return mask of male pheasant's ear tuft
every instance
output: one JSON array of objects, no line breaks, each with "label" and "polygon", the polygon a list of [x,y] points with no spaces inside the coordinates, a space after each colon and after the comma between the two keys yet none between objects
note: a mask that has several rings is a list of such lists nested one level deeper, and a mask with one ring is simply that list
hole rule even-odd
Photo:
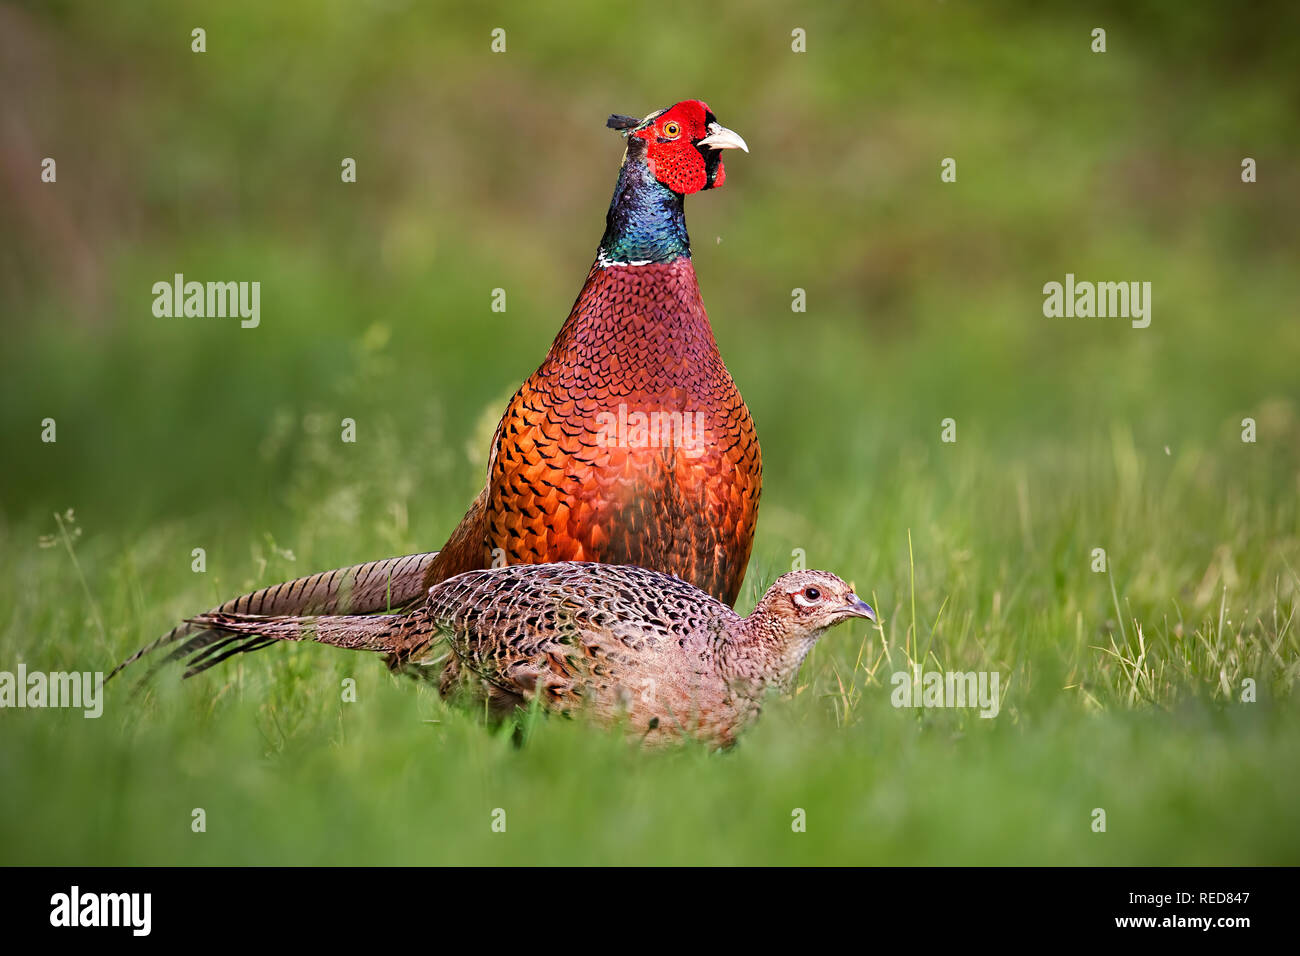
[{"label": "male pheasant's ear tuft", "polygon": [[607,120],[606,124],[608,128],[622,131],[626,131],[640,124],[640,120],[630,116],[619,114],[611,114]]}]

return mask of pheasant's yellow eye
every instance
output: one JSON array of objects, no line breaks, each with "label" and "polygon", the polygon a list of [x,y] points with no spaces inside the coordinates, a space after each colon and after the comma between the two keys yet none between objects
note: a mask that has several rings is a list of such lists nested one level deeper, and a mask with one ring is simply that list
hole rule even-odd
[{"label": "pheasant's yellow eye", "polygon": [[663,130],[665,136],[672,138],[677,137],[680,133],[680,126],[677,122],[671,121],[664,125]]}]

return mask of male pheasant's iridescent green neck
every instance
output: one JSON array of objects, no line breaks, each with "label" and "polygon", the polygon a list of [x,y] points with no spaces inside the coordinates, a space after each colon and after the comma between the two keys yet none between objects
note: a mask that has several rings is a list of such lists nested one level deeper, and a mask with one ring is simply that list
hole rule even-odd
[{"label": "male pheasant's iridescent green neck", "polygon": [[689,241],[685,222],[683,197],[662,184],[652,174],[643,160],[629,156],[621,169],[617,186],[607,216],[607,226],[599,248],[600,265],[668,262],[690,254]]}]

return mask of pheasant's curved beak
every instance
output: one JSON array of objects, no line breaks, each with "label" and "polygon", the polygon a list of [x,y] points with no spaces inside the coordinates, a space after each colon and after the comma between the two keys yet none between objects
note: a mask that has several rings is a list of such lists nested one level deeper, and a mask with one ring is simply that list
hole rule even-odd
[{"label": "pheasant's curved beak", "polygon": [[717,150],[735,148],[748,152],[747,144],[740,135],[716,122],[710,122],[706,128],[708,135],[698,141],[697,145]]},{"label": "pheasant's curved beak", "polygon": [[850,594],[848,601],[842,608],[843,613],[847,616],[864,618],[877,623],[877,618],[875,613],[871,607],[854,594]]}]

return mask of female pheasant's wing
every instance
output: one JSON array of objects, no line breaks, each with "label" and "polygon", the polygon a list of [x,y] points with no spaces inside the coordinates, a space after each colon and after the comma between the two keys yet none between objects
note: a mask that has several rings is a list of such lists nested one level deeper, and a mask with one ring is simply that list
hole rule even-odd
[{"label": "female pheasant's wing", "polygon": [[542,565],[517,565],[462,574],[431,588],[425,612],[433,626],[446,635],[463,677],[473,677],[520,701],[545,693],[547,705],[564,709],[594,698],[609,699],[621,693],[638,692],[637,679],[646,675],[645,661],[671,643],[684,642],[709,615],[731,612],[707,594],[669,575],[637,567],[567,562]]}]

